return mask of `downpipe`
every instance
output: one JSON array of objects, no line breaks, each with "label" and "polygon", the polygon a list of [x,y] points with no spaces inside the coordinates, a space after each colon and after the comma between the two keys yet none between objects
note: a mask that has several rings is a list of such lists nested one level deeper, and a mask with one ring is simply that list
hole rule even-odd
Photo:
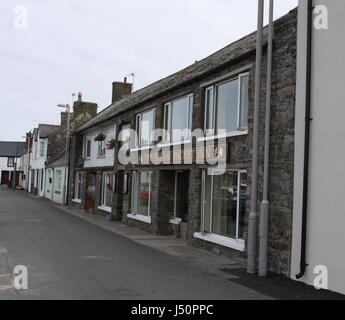
[{"label": "downpipe", "polygon": [[273,53],[274,19],[274,0],[270,0],[269,15],[268,45],[267,79],[266,102],[265,129],[265,140],[264,165],[263,199],[260,208],[260,231],[259,235],[260,239],[259,262],[259,276],[263,277],[267,276],[268,262],[268,240],[269,218],[269,203],[268,199],[269,185],[269,170],[270,148],[270,137],[271,115],[271,103],[272,81],[272,65]]},{"label": "downpipe", "polygon": [[306,104],[305,127],[305,139],[304,162],[303,192],[302,222],[301,247],[300,272],[296,276],[297,279],[301,279],[305,275],[306,269],[308,265],[306,262],[306,249],[307,235],[308,213],[308,206],[309,184],[309,172],[310,150],[310,125],[312,120],[311,117],[311,75],[312,71],[311,67],[312,55],[312,28],[313,6],[313,0],[308,0],[308,19],[307,42],[307,64],[306,87]]}]

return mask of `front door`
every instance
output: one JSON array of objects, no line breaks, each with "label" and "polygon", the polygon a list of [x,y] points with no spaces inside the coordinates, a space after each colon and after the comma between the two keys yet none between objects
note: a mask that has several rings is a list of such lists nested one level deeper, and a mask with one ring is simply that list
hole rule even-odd
[{"label": "front door", "polygon": [[96,178],[97,174],[93,172],[89,172],[91,173],[87,173],[86,179],[86,183],[85,202],[85,211],[87,212],[90,210],[94,211],[96,204]]},{"label": "front door", "polygon": [[183,240],[187,238],[188,216],[188,202],[189,194],[188,190],[189,186],[189,171],[177,171],[175,175],[175,216],[177,219],[181,219],[180,228],[180,236]]}]

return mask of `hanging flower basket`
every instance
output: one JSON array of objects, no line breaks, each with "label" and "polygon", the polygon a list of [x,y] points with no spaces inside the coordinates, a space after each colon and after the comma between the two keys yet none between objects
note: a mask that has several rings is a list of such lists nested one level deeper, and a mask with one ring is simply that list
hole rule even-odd
[{"label": "hanging flower basket", "polygon": [[104,141],[106,139],[106,135],[103,133],[98,134],[95,138],[95,141],[100,142]]},{"label": "hanging flower basket", "polygon": [[113,150],[115,148],[116,140],[117,139],[113,139],[109,140],[106,146],[108,150]]}]

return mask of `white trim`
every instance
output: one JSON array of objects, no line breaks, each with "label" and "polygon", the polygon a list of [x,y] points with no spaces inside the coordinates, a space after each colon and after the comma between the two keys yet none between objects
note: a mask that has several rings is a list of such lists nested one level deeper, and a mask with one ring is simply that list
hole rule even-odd
[{"label": "white trim", "polygon": [[206,141],[218,139],[225,138],[233,137],[237,136],[248,135],[249,133],[249,131],[248,130],[245,130],[241,131],[235,131],[229,132],[224,135],[224,134],[217,135],[204,137],[198,138],[197,141]]},{"label": "white trim", "polygon": [[109,212],[107,213],[112,213],[112,208],[104,206],[98,206],[98,209],[102,211]]},{"label": "white trim", "polygon": [[127,218],[143,222],[149,224],[153,223],[152,222],[152,221],[151,217],[149,217],[137,214],[129,214],[128,213]]},{"label": "white trim", "polygon": [[191,139],[184,141],[173,142],[158,144],[157,145],[158,148],[167,148],[173,146],[181,145],[181,146],[189,144],[191,144]]},{"label": "white trim", "polygon": [[72,199],[72,202],[80,204],[82,203],[82,200],[76,199]]},{"label": "white trim", "polygon": [[210,233],[206,234],[199,233],[195,233],[193,237],[204,241],[210,242],[226,247],[243,252],[245,251],[245,242],[242,240],[237,240],[223,236],[218,235]]},{"label": "white trim", "polygon": [[175,219],[170,219],[169,223],[172,224],[176,225],[180,225],[182,221],[181,218],[173,218]]},{"label": "white trim", "polygon": [[241,73],[249,73],[249,71],[253,65],[254,64],[249,64],[245,66],[235,70],[231,72],[207,82],[201,84],[200,87],[203,88],[208,87],[222,81],[235,76]]}]

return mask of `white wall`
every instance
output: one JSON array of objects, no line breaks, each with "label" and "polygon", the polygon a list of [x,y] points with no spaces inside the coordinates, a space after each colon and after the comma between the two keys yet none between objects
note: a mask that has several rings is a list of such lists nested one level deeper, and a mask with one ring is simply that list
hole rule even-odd
[{"label": "white wall", "polygon": [[[35,141],[33,142],[32,161],[32,169],[44,169],[45,167],[45,162],[47,159],[47,143],[48,139],[41,139],[38,135],[37,141]],[[40,157],[40,143],[43,142],[45,143],[44,152],[44,156],[42,157]],[[36,154],[36,150],[37,148],[37,152]]]},{"label": "white wall", "polygon": [[[345,252],[344,248],[345,240],[345,203],[343,199],[344,195],[345,167],[345,127],[344,123],[345,115],[345,94],[344,85],[345,63],[345,41],[341,38],[345,31],[345,21],[343,15],[345,11],[345,0],[314,0],[314,5],[322,4],[327,6],[329,13],[329,29],[320,31],[313,29],[312,87],[312,107],[310,173],[310,181],[307,244],[307,272],[302,281],[312,285],[315,278],[313,271],[315,266],[322,265],[328,267],[329,277],[329,289],[345,294]],[[299,6],[298,54],[296,118],[295,173],[294,212],[292,254],[292,270],[291,277],[295,279],[295,275],[299,272],[301,232],[304,137],[305,99],[306,33],[307,1],[301,0]]]},{"label": "white wall", "polygon": [[114,166],[114,150],[110,150],[106,149],[106,155],[103,157],[98,157],[98,142],[94,141],[94,139],[99,133],[104,132],[106,135],[106,143],[111,139],[115,138],[115,126],[113,123],[105,126],[106,127],[100,128],[92,129],[84,133],[84,137],[92,137],[91,142],[91,159],[84,159],[84,167],[86,168],[105,167],[109,167]]},{"label": "white wall", "polygon": [[[55,168],[49,168],[45,170],[45,194],[44,196],[48,199],[60,204],[64,204],[64,199],[65,177],[65,167],[57,167]],[[58,183],[57,176],[57,171],[61,171],[61,183]],[[50,181],[49,177],[50,179],[51,177],[51,183]]]}]

